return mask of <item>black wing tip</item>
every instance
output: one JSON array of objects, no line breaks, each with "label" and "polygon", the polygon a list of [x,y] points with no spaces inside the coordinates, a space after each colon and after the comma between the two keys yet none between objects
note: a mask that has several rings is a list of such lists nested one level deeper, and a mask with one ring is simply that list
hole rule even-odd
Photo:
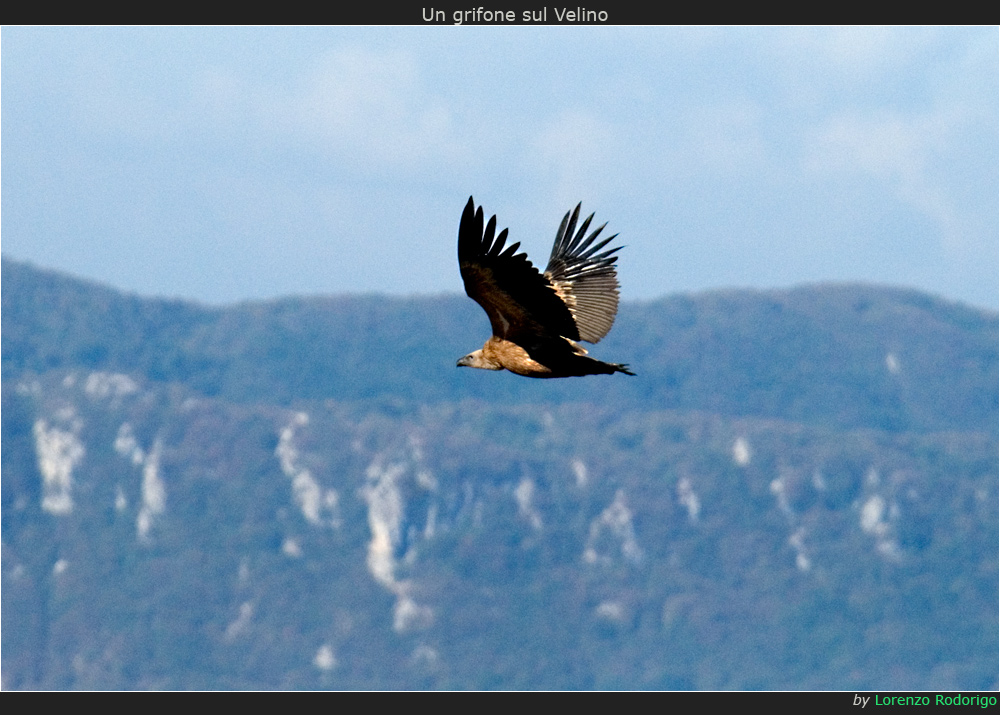
[{"label": "black wing tip", "polygon": [[482,214],[482,208],[480,207],[477,211],[473,197],[471,196],[466,204],[461,216],[460,228],[466,227],[475,218],[477,213]]},{"label": "black wing tip", "polygon": [[483,206],[476,206],[473,196],[470,195],[469,199],[464,208],[462,216],[462,224],[463,224],[474,219],[481,221],[483,220]]},{"label": "black wing tip", "polygon": [[510,247],[505,247],[508,231],[507,227],[497,232],[497,218],[495,214],[486,221],[483,206],[476,206],[474,198],[471,194],[462,214],[459,239],[460,261],[464,259],[471,259],[473,255],[512,258],[526,258],[525,254],[513,255],[520,244],[516,243]]},{"label": "black wing tip", "polygon": [[582,200],[571,210],[566,212],[559,227],[552,251],[551,258],[561,257],[592,258],[598,259],[609,256],[624,247],[624,245],[612,248],[607,253],[595,256],[598,251],[619,236],[618,232],[602,240],[595,246],[591,246],[608,225],[607,220],[588,235],[587,232],[596,214],[593,212],[585,218],[577,229],[577,224],[582,206]]}]

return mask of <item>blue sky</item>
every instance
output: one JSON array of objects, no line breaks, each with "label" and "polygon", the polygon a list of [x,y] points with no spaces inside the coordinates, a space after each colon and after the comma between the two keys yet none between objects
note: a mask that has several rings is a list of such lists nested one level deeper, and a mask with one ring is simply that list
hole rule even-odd
[{"label": "blue sky", "polygon": [[865,281],[913,287],[992,310],[998,309],[999,84],[997,28],[750,28],[464,27],[225,28],[2,28],[1,61],[2,254],[137,292],[217,303],[291,295],[372,292],[402,295],[462,292],[455,253],[458,218],[470,194],[542,265],[562,215],[577,202],[621,236],[620,275],[624,300],[731,287],[780,288],[820,281]]}]

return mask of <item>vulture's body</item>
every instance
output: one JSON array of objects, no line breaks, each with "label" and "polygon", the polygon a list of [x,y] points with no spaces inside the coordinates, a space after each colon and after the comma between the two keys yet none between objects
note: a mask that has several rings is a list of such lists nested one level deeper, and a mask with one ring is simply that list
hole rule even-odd
[{"label": "vulture's body", "polygon": [[621,373],[633,375],[625,364],[607,363],[588,357],[587,352],[577,341],[596,343],[606,335],[612,327],[618,308],[618,284],[614,265],[619,247],[600,252],[615,236],[594,243],[604,226],[587,235],[593,215],[587,218],[575,234],[580,205],[562,220],[546,270],[540,274],[523,253],[516,254],[519,242],[505,248],[507,228],[496,235],[496,216],[491,217],[484,227],[484,213],[470,197],[461,217],[458,240],[459,263],[467,294],[482,306],[489,317],[493,332],[482,348],[460,359],[456,365],[494,370],[506,369],[519,375],[542,378]]}]

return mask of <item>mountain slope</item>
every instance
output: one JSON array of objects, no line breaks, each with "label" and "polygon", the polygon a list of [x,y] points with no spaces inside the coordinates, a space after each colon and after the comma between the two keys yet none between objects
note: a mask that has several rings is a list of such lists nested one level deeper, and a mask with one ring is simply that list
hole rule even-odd
[{"label": "mountain slope", "polygon": [[767,293],[724,292],[627,306],[600,355],[633,362],[638,378],[547,382],[455,369],[453,359],[485,338],[486,318],[466,299],[306,298],[217,309],[135,297],[4,260],[2,424],[2,687],[13,689],[419,688],[904,689],[973,690],[997,687],[998,483],[996,317],[906,291],[852,285]]},{"label": "mountain slope", "polygon": [[453,296],[407,299],[379,297],[298,298],[212,309],[175,301],[141,299],[5,260],[3,264],[3,376],[81,365],[185,384],[203,394],[235,401],[289,404],[297,399],[382,400],[424,403],[476,397],[499,404],[597,402],[635,407],[699,409],[737,416],[755,415],[821,424],[894,430],[996,429],[998,402],[998,317],[912,291],[866,286],[821,286],[770,292],[733,291],[667,298],[647,304],[624,304],[612,335],[591,351],[597,357],[631,364],[640,377],[630,381],[621,377],[540,382],[453,368],[456,358],[482,344],[490,330],[484,314],[471,300]]}]

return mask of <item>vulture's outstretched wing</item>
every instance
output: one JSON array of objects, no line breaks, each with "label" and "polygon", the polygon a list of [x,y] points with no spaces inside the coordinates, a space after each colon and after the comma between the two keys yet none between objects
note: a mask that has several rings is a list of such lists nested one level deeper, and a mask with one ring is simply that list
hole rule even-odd
[{"label": "vulture's outstretched wing", "polygon": [[548,265],[544,274],[571,313],[581,340],[597,344],[610,331],[616,316],[619,300],[618,283],[614,265],[621,246],[599,253],[617,234],[592,245],[606,225],[601,226],[586,236],[594,214],[586,218],[574,236],[574,232],[581,208],[579,203],[570,215],[568,211],[559,227]]},{"label": "vulture's outstretched wing", "polygon": [[[520,244],[516,243],[506,248],[507,228],[496,235],[496,216],[491,217],[485,227],[482,207],[477,209],[471,196],[461,218],[458,241],[458,259],[467,294],[482,306],[489,317],[494,335],[515,342],[533,343],[533,339],[566,337],[575,340],[581,339],[573,314],[556,287],[532,265],[524,253],[514,255]],[[578,264],[570,262],[571,271],[559,279],[570,286],[564,292],[574,296],[575,285],[585,285],[572,271]],[[579,258],[570,252],[570,259]],[[575,301],[580,305],[580,296]],[[617,305],[617,292],[614,299]]]}]

